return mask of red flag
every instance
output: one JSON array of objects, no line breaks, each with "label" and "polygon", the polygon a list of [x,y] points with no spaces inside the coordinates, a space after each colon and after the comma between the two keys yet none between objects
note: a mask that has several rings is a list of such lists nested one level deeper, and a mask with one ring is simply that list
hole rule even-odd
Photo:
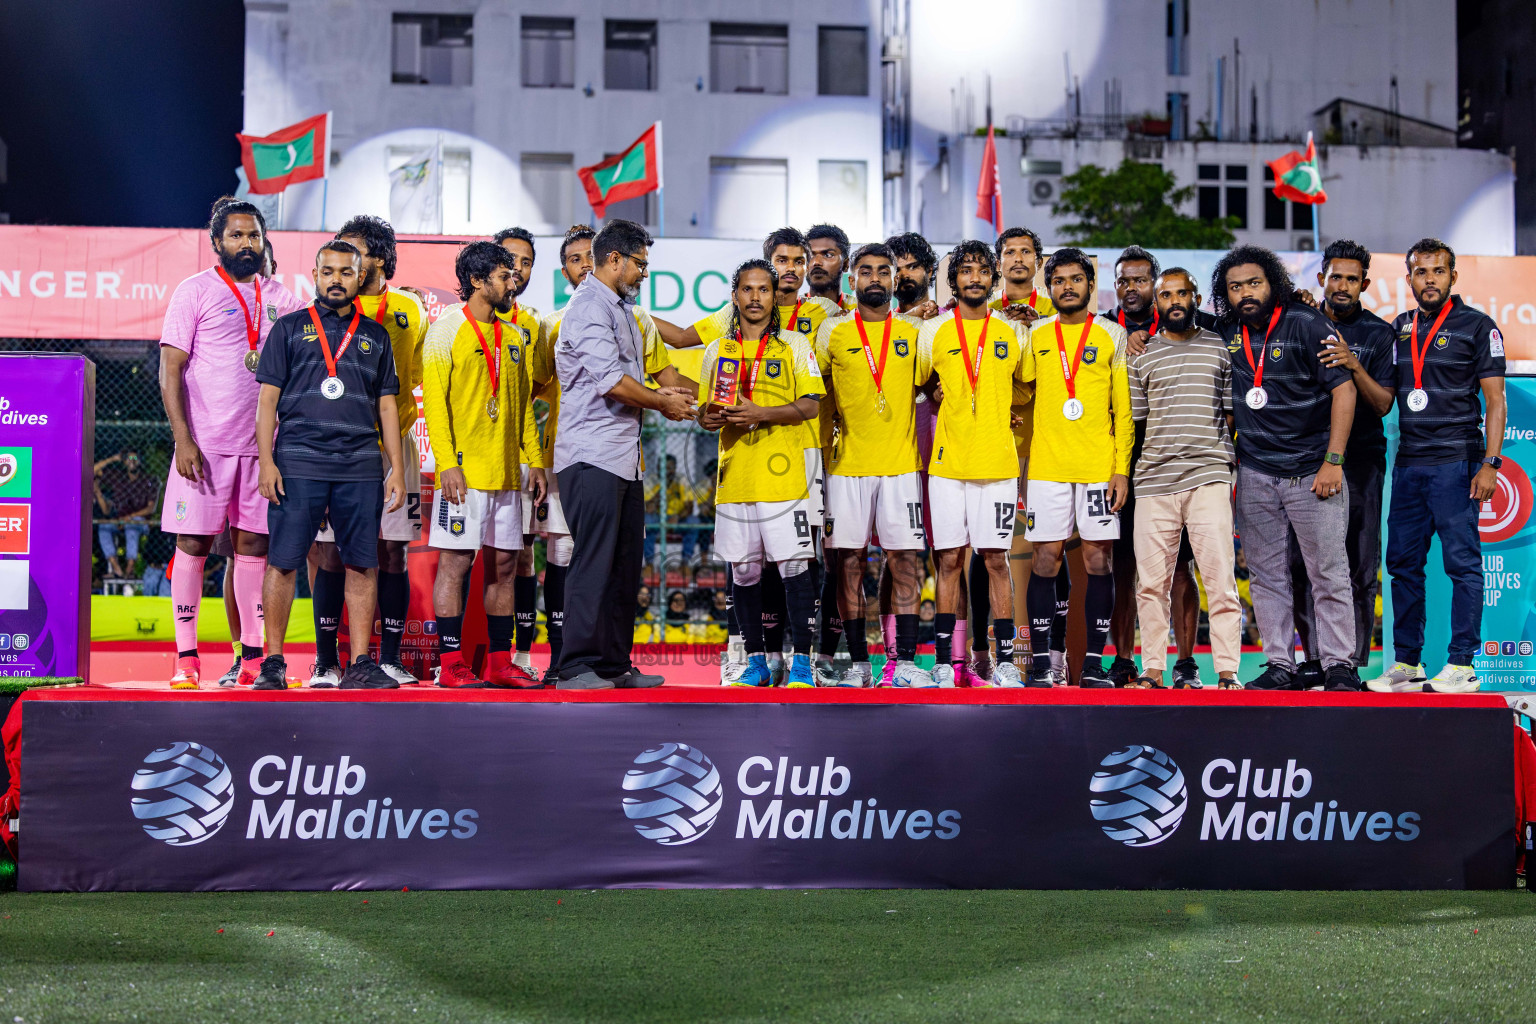
[{"label": "red flag", "polygon": [[1327,199],[1317,162],[1315,142],[1309,132],[1306,150],[1302,152],[1293,151],[1268,164],[1274,175],[1273,192],[1278,198],[1311,205],[1326,203]]},{"label": "red flag", "polygon": [[1000,181],[993,127],[989,122],[977,192],[976,216],[991,223],[995,232],[1001,232],[1002,228]]},{"label": "red flag", "polygon": [[249,193],[256,195],[279,194],[290,185],[327,177],[330,113],[314,116],[262,137],[237,134]]},{"label": "red flag", "polygon": [[661,155],[661,123],[657,121],[623,151],[596,164],[577,169],[595,216],[605,217],[606,206],[624,200],[644,195],[662,188]]}]

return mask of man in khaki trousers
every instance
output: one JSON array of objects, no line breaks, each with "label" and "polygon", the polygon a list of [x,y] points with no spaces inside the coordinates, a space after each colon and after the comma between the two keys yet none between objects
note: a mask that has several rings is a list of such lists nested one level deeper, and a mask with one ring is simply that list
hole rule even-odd
[{"label": "man in khaki trousers", "polygon": [[1241,611],[1234,576],[1233,515],[1231,493],[1234,456],[1229,423],[1232,400],[1231,367],[1226,346],[1217,334],[1199,327],[1195,316],[1201,299],[1192,276],[1183,268],[1168,268],[1155,281],[1155,299],[1161,331],[1148,339],[1145,350],[1130,357],[1129,370],[1133,418],[1146,421],[1145,445],[1134,472],[1137,501],[1134,541],[1138,575],[1137,608],[1141,631],[1142,675],[1132,686],[1163,686],[1169,630],[1170,584],[1180,545],[1181,531],[1186,529],[1208,600],[1211,645],[1221,687],[1236,687],[1240,656]]}]

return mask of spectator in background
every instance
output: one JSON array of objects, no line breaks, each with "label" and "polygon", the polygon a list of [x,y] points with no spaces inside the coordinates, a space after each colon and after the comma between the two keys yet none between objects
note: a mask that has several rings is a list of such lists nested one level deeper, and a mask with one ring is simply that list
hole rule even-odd
[{"label": "spectator in background", "polygon": [[654,621],[654,615],[651,610],[651,602],[652,596],[649,586],[642,584],[637,593],[637,599],[635,615],[635,622],[645,622]]},{"label": "spectator in background", "polygon": [[668,625],[686,625],[690,618],[687,596],[683,590],[672,590],[668,597],[668,602],[665,614],[665,620]]},{"label": "spectator in background", "polygon": [[[108,566],[107,575],[120,578],[131,575],[138,559],[140,540],[149,530],[147,519],[155,510],[161,490],[161,482],[143,471],[138,452],[126,450],[95,463],[94,493],[96,504],[103,521],[98,521],[98,539]],[[120,535],[124,544],[124,559],[120,562],[117,554]]]},{"label": "spectator in background", "polygon": [[711,597],[709,608],[709,616],[711,621],[718,624],[728,624],[729,610],[728,591],[722,587],[714,590]]},{"label": "spectator in background", "polygon": [[918,610],[918,644],[935,642],[936,634],[935,622],[936,608],[934,601],[930,599],[926,599],[920,602]]}]

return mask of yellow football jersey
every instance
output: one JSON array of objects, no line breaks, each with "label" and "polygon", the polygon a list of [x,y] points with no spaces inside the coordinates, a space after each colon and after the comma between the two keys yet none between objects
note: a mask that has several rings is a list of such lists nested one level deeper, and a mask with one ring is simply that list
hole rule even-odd
[{"label": "yellow football jersey", "polygon": [[923,320],[892,313],[887,321],[864,323],[864,330],[877,368],[881,363],[886,324],[890,324],[889,348],[885,350],[880,392],[885,397],[883,411],[860,334],[857,314],[825,320],[816,337],[815,354],[829,385],[827,401],[837,402],[838,438],[828,471],[837,476],[881,476],[905,474],[921,468],[915,433],[916,395],[932,373],[932,353],[920,340]]},{"label": "yellow football jersey", "polygon": [[[1069,399],[1056,331],[1059,319],[1052,317],[1036,321],[1030,333],[1020,379],[1036,382],[1033,409],[1033,443],[1028,464],[1028,479],[1067,483],[1104,484],[1115,474],[1130,475],[1134,435],[1126,354],[1127,334],[1113,319],[1094,317],[1074,380],[1075,396],[1083,405],[1083,415],[1075,421],[1066,418],[1063,406]],[[1060,325],[1069,363],[1074,359],[1083,325]]]},{"label": "yellow football jersey", "polygon": [[[1043,316],[1051,316],[1055,314],[1056,310],[1048,294],[1033,288],[1031,294],[1025,302]],[[1005,295],[1001,295],[989,303],[989,307],[995,310],[1001,310],[1010,305]]]},{"label": "yellow football jersey", "polygon": [[528,309],[518,309],[515,323],[498,317],[502,342],[497,419],[491,420],[486,407],[492,393],[490,375],[480,337],[492,346],[496,325],[471,325],[463,303],[448,307],[428,330],[424,343],[422,366],[423,409],[437,473],[457,465],[463,469],[468,487],[480,490],[514,490],[520,487],[519,462],[539,457],[539,448],[528,373],[529,349],[537,343],[540,324]]},{"label": "yellow football jersey", "polygon": [[[542,317],[538,339],[530,352],[529,371],[531,385],[544,389],[538,397],[548,404],[548,412],[543,429],[537,459],[527,463],[536,468],[552,468],[560,401],[560,388],[555,369],[554,354],[564,311],[556,311]],[[646,379],[641,383],[656,387],[655,376],[672,363],[649,311],[635,305],[634,315],[642,334]]]},{"label": "yellow football jersey", "polygon": [[364,315],[374,318],[389,333],[400,388],[396,401],[402,438],[408,437],[412,426],[419,415],[415,392],[422,379],[422,349],[428,325],[426,313],[416,296],[408,292],[389,289],[381,296],[359,296],[357,302]]},{"label": "yellow football jersey", "polygon": [[[806,496],[804,427],[798,424],[781,424],[745,429],[726,424],[720,431],[716,503],[790,501]],[[803,397],[824,395],[823,379],[809,344],[801,335],[777,333],[761,346],[761,358],[754,389],[746,396],[760,406],[788,405]],[[723,338],[715,340],[705,349],[700,395],[711,394]],[[743,341],[739,377],[741,391],[746,394],[754,363],[759,363],[759,341]]]},{"label": "yellow football jersey", "polygon": [[[1015,382],[1020,376],[1026,338],[1021,327],[1001,316],[962,321],[966,334],[963,352],[954,314],[924,321],[919,341],[931,352],[932,374],[937,375],[943,390],[929,467],[929,475],[964,480],[988,480],[1018,478],[1019,469],[1009,422]],[[966,363],[967,357],[976,360],[978,338],[982,344],[974,398]]]}]

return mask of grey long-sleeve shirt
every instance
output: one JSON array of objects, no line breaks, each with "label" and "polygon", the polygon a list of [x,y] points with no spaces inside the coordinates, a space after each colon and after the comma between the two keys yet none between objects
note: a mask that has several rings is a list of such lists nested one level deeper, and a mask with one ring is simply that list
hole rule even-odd
[{"label": "grey long-sleeve shirt", "polygon": [[642,411],[607,396],[625,374],[641,383],[645,381],[643,341],[632,306],[592,273],[575,290],[565,309],[554,357],[561,388],[560,424],[555,440],[553,469],[557,472],[577,463],[587,463],[629,480],[640,480],[642,464],[640,434]]}]

